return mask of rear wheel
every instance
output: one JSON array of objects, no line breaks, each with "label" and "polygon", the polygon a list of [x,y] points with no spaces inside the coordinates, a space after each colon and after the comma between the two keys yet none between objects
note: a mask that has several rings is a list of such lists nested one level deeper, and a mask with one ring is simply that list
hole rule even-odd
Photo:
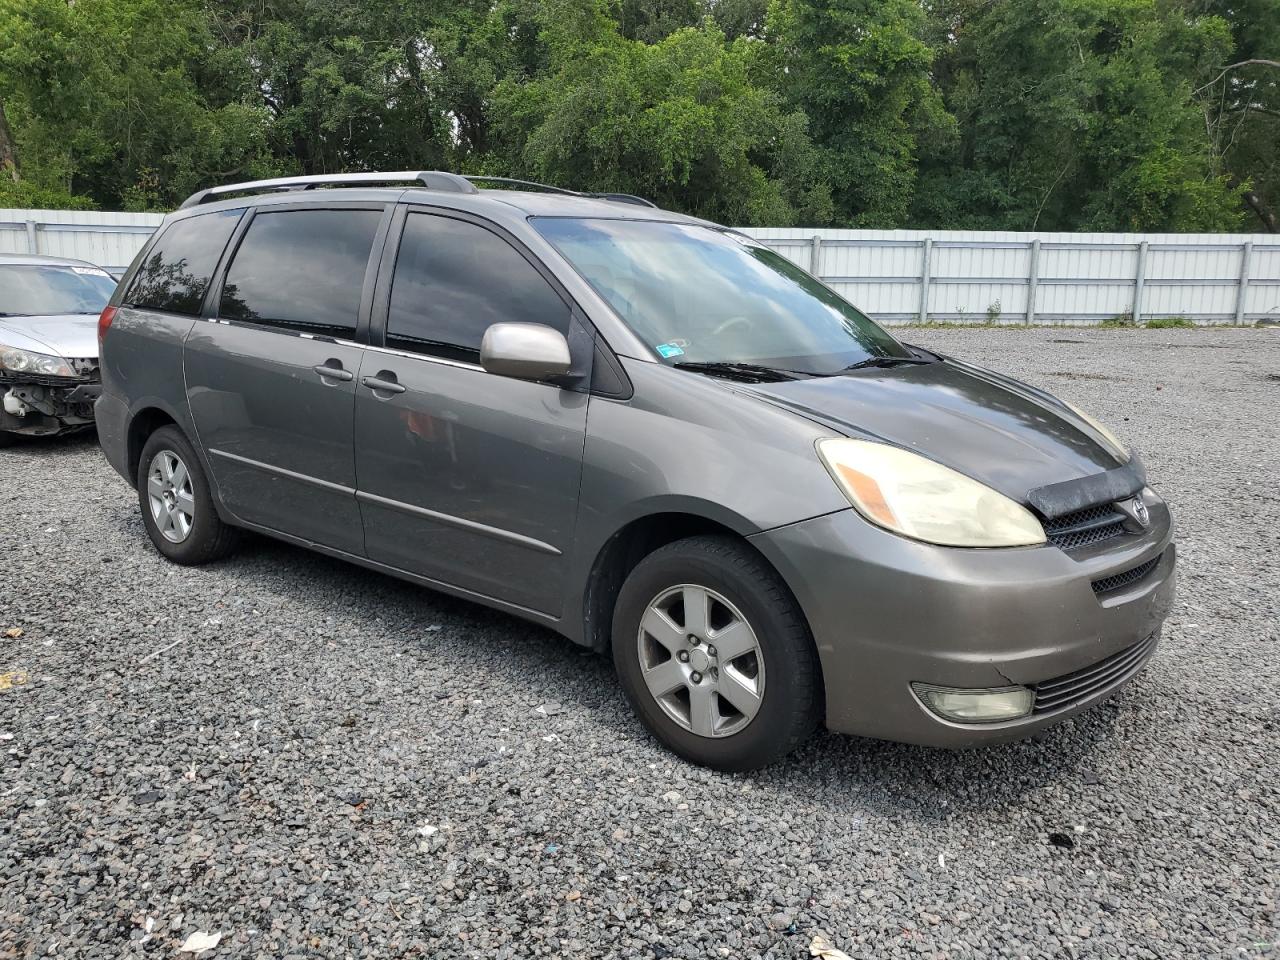
[{"label": "rear wheel", "polygon": [[647,727],[670,748],[689,760],[721,770],[745,770],[767,765],[790,751],[811,733],[820,715],[821,699],[817,656],[800,609],[777,573],[750,547],[729,537],[698,536],[660,548],[637,565],[620,590],[613,623],[614,663],[631,703]]},{"label": "rear wheel", "polygon": [[238,541],[238,531],[221,521],[214,508],[207,479],[194,450],[185,437],[176,427],[166,426],[155,431],[144,446],[138,466],[138,496],[144,524],[153,543],[162,554],[174,562],[185,565],[203,564],[224,557]]}]

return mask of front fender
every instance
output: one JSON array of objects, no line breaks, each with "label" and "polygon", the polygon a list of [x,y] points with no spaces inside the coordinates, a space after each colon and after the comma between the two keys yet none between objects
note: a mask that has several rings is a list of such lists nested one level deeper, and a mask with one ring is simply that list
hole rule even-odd
[{"label": "front fender", "polygon": [[[623,360],[636,392],[627,402],[593,396],[590,402],[573,556],[564,610],[583,610],[595,562],[612,537],[639,518],[677,514],[707,521],[745,537],[831,512],[848,509],[849,504],[818,459],[814,441],[832,433],[818,424],[735,389],[733,384],[650,363]],[[564,633],[581,642],[589,631],[570,614],[563,625]]]}]

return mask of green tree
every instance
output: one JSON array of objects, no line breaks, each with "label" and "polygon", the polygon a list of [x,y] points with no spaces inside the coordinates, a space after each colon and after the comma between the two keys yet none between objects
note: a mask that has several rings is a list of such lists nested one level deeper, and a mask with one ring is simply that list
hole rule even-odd
[{"label": "green tree", "polygon": [[1236,184],[1245,184],[1243,196],[1254,227],[1272,232],[1280,230],[1280,14],[1280,0],[1203,0],[1194,7],[1200,13],[1221,17],[1230,27],[1232,44],[1219,69],[1195,91],[1204,112],[1216,159]]},{"label": "green tree", "polygon": [[266,114],[238,101],[209,98],[197,82],[201,63],[215,44],[197,4],[186,0],[99,0],[72,4],[62,0],[3,0],[0,4],[0,100],[8,110],[25,177],[37,188],[61,196],[83,195],[104,206],[139,208],[169,205],[199,185],[213,179],[250,173],[266,165]]},{"label": "green tree", "polygon": [[631,192],[700,216],[735,223],[821,223],[831,219],[831,205],[801,113],[784,107],[779,96],[751,81],[757,46],[743,40],[730,43],[713,23],[677,31],[653,45],[624,38],[600,5],[570,2],[545,8],[541,38],[547,50],[548,68],[531,82],[504,81],[495,94],[495,110],[502,139],[498,153],[528,176],[585,190]]},{"label": "green tree", "polygon": [[824,167],[829,173],[838,221],[857,226],[895,227],[905,224],[915,185],[915,160],[918,137],[948,137],[950,124],[929,76],[932,52],[921,36],[925,25],[921,9],[915,0],[771,0],[766,32],[773,44],[774,83],[791,104],[808,115],[810,135],[821,150]]},{"label": "green tree", "polygon": [[1193,95],[1195,80],[1212,70],[1229,47],[1229,33],[1219,17],[1187,17],[1181,9],[1153,0],[1024,0],[990,4],[974,0],[944,0],[933,8],[936,34],[944,37],[937,73],[960,134],[956,141],[930,150],[922,162],[921,184],[912,213],[922,224],[983,229],[1128,230],[1229,230],[1239,226],[1240,192],[1216,166],[1203,114]]},{"label": "green tree", "polygon": [[627,39],[640,40],[647,43],[657,43],[677,30],[696,25],[704,13],[700,0],[622,0],[617,14],[619,32]]},{"label": "green tree", "polygon": [[768,0],[706,0],[706,11],[730,40],[742,37],[763,38],[768,5]]},{"label": "green tree", "polygon": [[211,59],[211,81],[225,86],[225,95],[251,103],[270,118],[266,133],[272,154],[286,169],[304,173],[449,165],[453,143],[451,125],[435,93],[438,65],[424,35],[434,5],[416,0],[273,0],[206,0],[207,16],[219,43]]},{"label": "green tree", "polygon": [[1042,229],[1219,230],[1242,225],[1275,229],[1280,173],[1280,0],[925,0],[697,0],[0,0],[0,203],[165,209],[198,187],[280,173],[432,167],[539,179],[572,187],[640,193],[670,207],[733,223]]}]

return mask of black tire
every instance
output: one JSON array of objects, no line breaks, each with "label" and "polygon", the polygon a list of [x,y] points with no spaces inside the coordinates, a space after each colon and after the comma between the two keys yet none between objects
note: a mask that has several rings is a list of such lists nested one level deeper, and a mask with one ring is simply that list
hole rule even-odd
[{"label": "black tire", "polygon": [[0,430],[0,448],[5,448],[17,444],[20,436],[9,431]]},{"label": "black tire", "polygon": [[[785,756],[810,735],[822,714],[822,691],[819,662],[805,619],[789,589],[769,564],[748,545],[729,536],[697,536],[672,543],[651,553],[634,568],[619,591],[612,624],[612,649],[615,666],[628,699],[645,726],[674,752],[693,762],[723,771],[745,771],[765,766]],[[722,736],[702,736],[681,725],[664,710],[644,682],[639,636],[641,620],[650,604],[667,590],[686,583],[715,591],[737,608],[755,634],[763,664],[765,682],[757,711],[739,731]]]},{"label": "black tire", "polygon": [[[212,501],[209,484],[196,453],[182,432],[176,426],[164,426],[152,433],[143,448],[137,468],[137,489],[140,509],[147,532],[155,548],[168,559],[182,565],[200,565],[223,558],[233,550],[240,538],[240,532],[221,520]],[[186,468],[189,478],[194,514],[187,537],[179,542],[168,539],[162,532],[152,512],[148,490],[150,467],[154,458],[165,450],[175,454]]]}]

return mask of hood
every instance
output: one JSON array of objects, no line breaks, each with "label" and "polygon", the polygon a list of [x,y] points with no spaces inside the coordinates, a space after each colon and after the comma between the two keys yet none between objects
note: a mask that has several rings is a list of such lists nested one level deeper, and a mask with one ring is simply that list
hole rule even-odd
[{"label": "hood", "polygon": [[0,317],[0,343],[20,349],[74,359],[98,358],[97,327],[98,315],[60,315]]},{"label": "hood", "polygon": [[1094,436],[1090,427],[1047,393],[978,367],[947,359],[932,364],[863,369],[846,375],[736,387],[766,401],[784,407],[847,436],[884,441],[918,453],[978,480],[1021,503],[1034,502],[1031,492],[1056,484],[1064,492],[1074,481],[1118,470],[1120,463]]}]

